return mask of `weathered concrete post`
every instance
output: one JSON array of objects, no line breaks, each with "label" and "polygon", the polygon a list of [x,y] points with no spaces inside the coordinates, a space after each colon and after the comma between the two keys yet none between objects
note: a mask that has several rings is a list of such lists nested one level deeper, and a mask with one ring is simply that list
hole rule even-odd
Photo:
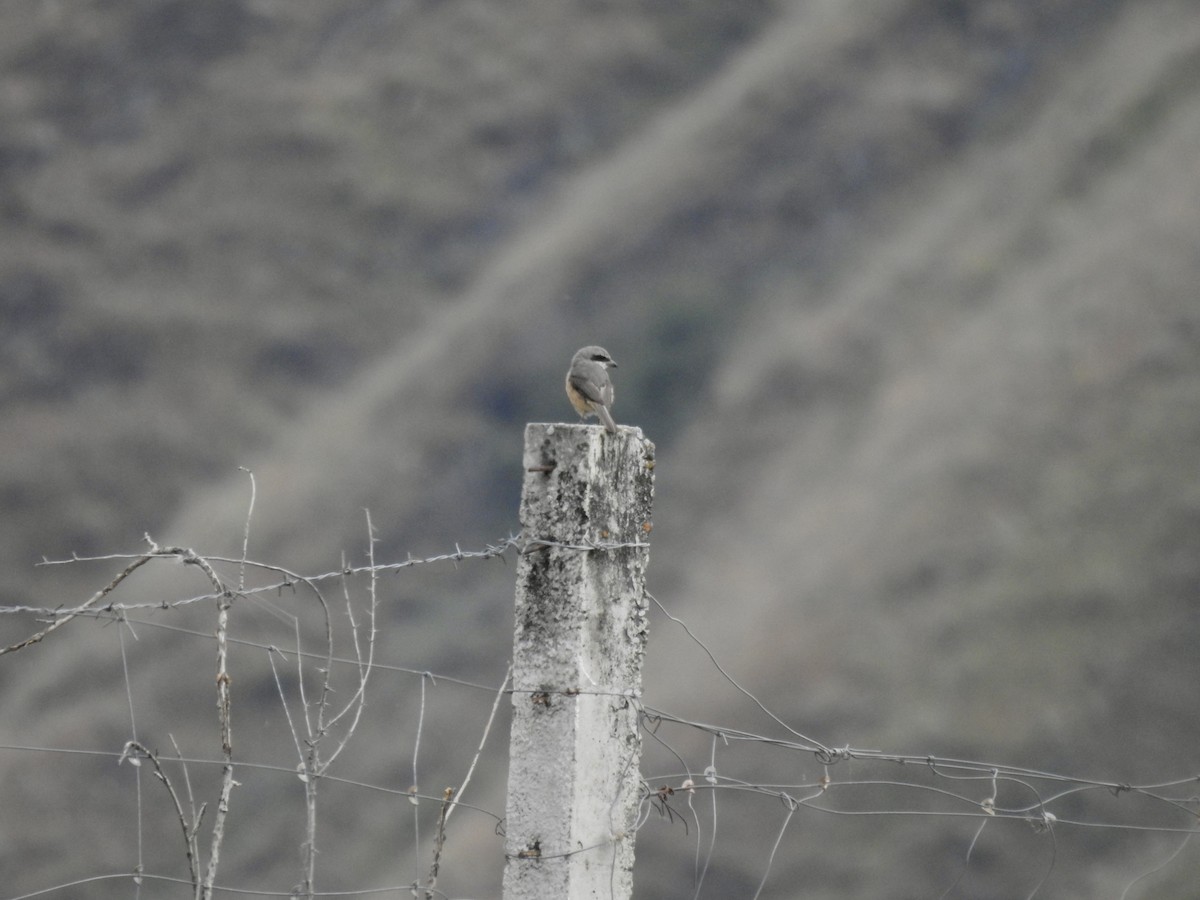
[{"label": "weathered concrete post", "polygon": [[639,761],[641,745],[636,704],[647,635],[644,577],[647,562],[653,487],[654,446],[635,428],[624,427],[614,436],[598,426],[533,423],[526,427],[521,521],[527,545],[517,569],[510,769],[505,834],[504,900],[626,900],[631,896],[634,835],[640,788]]}]

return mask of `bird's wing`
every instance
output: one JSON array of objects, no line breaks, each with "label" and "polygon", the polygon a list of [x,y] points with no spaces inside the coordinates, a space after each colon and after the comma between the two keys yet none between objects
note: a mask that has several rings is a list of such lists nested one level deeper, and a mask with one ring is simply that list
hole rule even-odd
[{"label": "bird's wing", "polygon": [[611,404],[611,387],[605,390],[604,370],[600,369],[599,373],[593,372],[583,373],[572,371],[569,377],[572,386],[591,402],[603,405]]}]

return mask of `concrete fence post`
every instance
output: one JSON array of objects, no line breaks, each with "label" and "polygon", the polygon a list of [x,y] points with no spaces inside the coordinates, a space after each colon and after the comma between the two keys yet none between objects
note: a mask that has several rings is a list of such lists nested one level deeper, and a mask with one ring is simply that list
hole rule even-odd
[{"label": "concrete fence post", "polygon": [[640,429],[626,427],[611,435],[598,426],[530,423],[526,428],[521,519],[526,545],[517,568],[510,765],[505,834],[504,900],[627,900],[631,896],[635,826],[641,781],[638,768],[641,747],[637,706],[647,633],[644,576],[647,562],[653,487],[654,444],[643,438]]}]

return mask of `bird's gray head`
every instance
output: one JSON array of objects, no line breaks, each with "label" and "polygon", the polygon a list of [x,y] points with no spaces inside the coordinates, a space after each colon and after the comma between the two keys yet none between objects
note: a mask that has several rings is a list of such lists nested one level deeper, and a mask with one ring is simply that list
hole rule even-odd
[{"label": "bird's gray head", "polygon": [[616,368],[617,365],[606,350],[599,346],[592,345],[584,347],[577,351],[573,358],[573,362],[586,360],[598,363],[608,368]]}]

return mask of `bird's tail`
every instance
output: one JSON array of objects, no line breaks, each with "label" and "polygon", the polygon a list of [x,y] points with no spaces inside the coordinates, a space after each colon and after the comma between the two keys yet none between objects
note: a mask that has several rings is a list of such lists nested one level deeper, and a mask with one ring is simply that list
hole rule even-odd
[{"label": "bird's tail", "polygon": [[607,432],[613,434],[617,433],[617,426],[607,407],[598,403],[595,406],[596,411]]}]

